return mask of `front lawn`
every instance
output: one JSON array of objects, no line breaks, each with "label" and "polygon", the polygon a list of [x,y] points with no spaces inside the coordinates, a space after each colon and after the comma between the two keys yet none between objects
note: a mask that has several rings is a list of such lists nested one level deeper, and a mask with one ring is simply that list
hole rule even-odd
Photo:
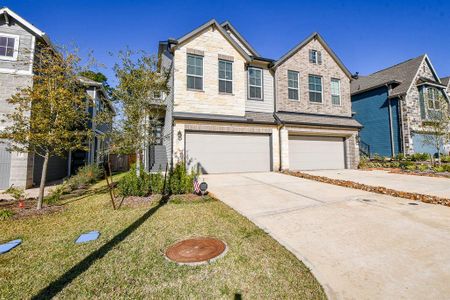
[{"label": "front lawn", "polygon": [[[61,298],[211,298],[240,298],[246,299],[271,298],[324,299],[325,295],[320,285],[306,267],[289,252],[252,223],[219,201],[209,198],[186,201],[185,197],[179,196],[163,206],[156,200],[150,203],[126,206],[117,211],[112,210],[108,194],[105,192],[65,201],[63,210],[43,215],[0,221],[0,243],[19,238],[23,239],[23,244],[10,252],[0,256],[0,294],[2,299],[22,299],[37,296],[43,298],[54,296]],[[166,260],[162,254],[165,248],[178,240],[194,236],[213,236],[224,240],[229,246],[228,254],[211,264],[196,267],[180,266]],[[74,242],[80,233],[98,229],[101,233],[99,240],[77,246]]]}]

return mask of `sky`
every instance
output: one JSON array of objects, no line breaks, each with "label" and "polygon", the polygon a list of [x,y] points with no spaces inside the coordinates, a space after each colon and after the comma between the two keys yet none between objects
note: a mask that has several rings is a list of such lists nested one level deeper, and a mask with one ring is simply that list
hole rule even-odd
[{"label": "sky", "polygon": [[110,83],[114,84],[112,67],[117,59],[113,54],[127,47],[136,50],[144,50],[150,53],[157,53],[158,41],[180,37],[213,18],[220,22],[228,20],[263,57],[277,59],[294,47],[313,32],[319,32],[325,40],[352,73],[358,72],[365,75],[426,53],[428,54],[439,76],[444,77],[450,75],[450,1],[412,1],[349,1],[345,0],[333,1],[322,0],[310,1],[254,1],[172,0],[168,1],[64,0],[0,0],[0,8],[5,5],[49,35],[55,45],[77,45],[81,50],[82,57],[92,51],[97,60],[106,67],[98,69],[110,79]]}]

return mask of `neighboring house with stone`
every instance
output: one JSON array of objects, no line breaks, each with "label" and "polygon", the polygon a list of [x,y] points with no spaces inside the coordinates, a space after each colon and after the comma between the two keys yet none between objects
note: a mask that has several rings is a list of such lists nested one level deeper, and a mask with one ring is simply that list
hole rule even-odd
[{"label": "neighboring house with stone", "polygon": [[[8,8],[0,8],[0,115],[4,115],[13,111],[14,107],[8,104],[7,100],[21,89],[33,85],[33,64],[35,54],[41,44],[53,47],[49,37],[42,31],[24,19]],[[0,189],[4,189],[12,185],[20,187],[30,187],[40,182],[41,171],[43,159],[33,153],[19,153],[7,151],[7,141],[0,144]],[[104,125],[98,126],[93,122],[89,124],[96,134],[96,138],[89,142],[90,149],[89,153],[75,153],[63,158],[57,157],[50,157],[47,176],[48,181],[60,179],[69,175],[79,166],[81,159],[84,164],[94,162],[98,156],[95,152],[103,147],[100,137],[106,129]],[[105,92],[100,83],[93,82],[87,79],[80,78],[80,83],[86,86],[87,94],[94,104],[91,110],[93,116],[98,109],[113,109],[108,100]],[[0,128],[4,128],[8,123],[2,123]]]},{"label": "neighboring house with stone", "polygon": [[351,89],[352,97],[352,107],[356,118],[364,127],[360,133],[361,144],[363,149],[369,150],[372,155],[376,153],[385,156],[394,156],[400,153],[409,154],[426,152],[432,154],[436,152],[434,148],[424,143],[424,137],[427,133],[425,123],[430,120],[435,112],[445,108],[439,106],[438,100],[441,95],[448,101],[448,97],[445,91],[447,87],[438,77],[429,57],[425,54],[371,74],[367,76],[361,76],[356,80],[352,81]]},{"label": "neighboring house with stone", "polygon": [[144,162],[147,170],[156,171],[168,164],[172,166],[184,160],[189,168],[197,168],[203,173],[246,172],[255,171],[276,171],[282,169],[318,169],[355,168],[358,163],[357,135],[360,124],[351,118],[350,97],[350,73],[318,34],[314,34],[277,61],[262,57],[229,22],[220,24],[213,19],[178,39],[170,39],[159,43],[159,66],[170,73],[170,93],[163,96],[163,112],[160,119],[160,126],[157,145],[151,145],[150,151],[144,155]]}]

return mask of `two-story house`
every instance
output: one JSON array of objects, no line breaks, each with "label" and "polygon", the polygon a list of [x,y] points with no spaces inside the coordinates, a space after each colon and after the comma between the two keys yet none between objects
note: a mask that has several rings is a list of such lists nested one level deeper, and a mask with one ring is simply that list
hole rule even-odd
[{"label": "two-story house", "polygon": [[[40,45],[53,46],[48,36],[42,31],[8,8],[0,8],[0,115],[4,115],[13,111],[14,107],[8,104],[7,100],[21,89],[33,85],[33,66],[35,54]],[[5,143],[0,143],[0,189],[4,189],[12,185],[20,187],[29,187],[34,184],[39,183],[43,161],[41,157],[32,153],[16,153],[7,151],[8,144],[6,140]],[[110,128],[106,125],[96,125],[95,122],[90,122],[90,126],[96,134],[95,138],[89,142],[90,149],[88,153],[72,153],[65,157],[51,157],[48,165],[47,182],[69,176],[82,163],[93,163],[98,155],[98,150],[102,147],[102,134]],[[86,87],[87,99],[94,101],[90,113],[94,116],[98,109],[113,109],[105,91],[100,83],[94,82],[85,78],[80,78],[80,83]],[[9,124],[2,123],[0,128],[3,128]]]},{"label": "two-story house", "polygon": [[361,76],[356,80],[352,81],[351,89],[352,97],[352,105],[355,117],[364,127],[360,133],[361,143],[372,154],[377,154],[385,156],[394,156],[400,153],[409,154],[423,152],[434,154],[437,150],[425,143],[426,128],[424,124],[432,118],[434,112],[447,108],[440,107],[439,98],[444,97],[448,102],[448,97],[444,90],[448,87],[441,82],[428,56],[422,55],[417,57],[376,72],[367,76]]},{"label": "two-story house", "polygon": [[[178,39],[170,39],[159,43],[159,65],[170,73],[170,93],[165,96],[165,114],[162,120],[161,141],[168,162],[172,165],[180,161],[185,161],[189,167],[198,168],[204,173],[266,171],[286,169],[355,168],[358,162],[357,135],[360,124],[352,119],[350,105],[350,73],[317,33],[313,34],[277,61],[262,57],[229,22],[220,24],[213,19]],[[154,160],[146,169],[154,170],[160,167],[160,162]]]}]

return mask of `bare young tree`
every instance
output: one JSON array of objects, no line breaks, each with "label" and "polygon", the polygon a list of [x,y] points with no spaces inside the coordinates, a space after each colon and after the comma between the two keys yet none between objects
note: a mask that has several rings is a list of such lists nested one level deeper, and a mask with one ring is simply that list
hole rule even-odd
[{"label": "bare young tree", "polygon": [[168,76],[165,70],[158,69],[157,57],[142,51],[125,50],[118,53],[119,62],[115,64],[114,69],[118,83],[113,92],[113,96],[119,103],[121,110],[121,114],[118,119],[114,131],[113,142],[117,152],[126,153],[135,153],[136,157],[136,171],[138,176],[141,171],[141,157],[145,145],[153,139],[152,132],[157,124],[160,113],[161,97],[157,97],[168,93]]},{"label": "bare young tree", "polygon": [[433,147],[436,151],[438,155],[438,161],[440,165],[441,152],[444,146],[450,142],[450,121],[449,104],[446,99],[442,94],[438,94],[435,99],[432,99],[433,103],[428,105],[428,106],[433,108],[428,111],[428,120],[423,123],[424,135],[423,144]]}]

